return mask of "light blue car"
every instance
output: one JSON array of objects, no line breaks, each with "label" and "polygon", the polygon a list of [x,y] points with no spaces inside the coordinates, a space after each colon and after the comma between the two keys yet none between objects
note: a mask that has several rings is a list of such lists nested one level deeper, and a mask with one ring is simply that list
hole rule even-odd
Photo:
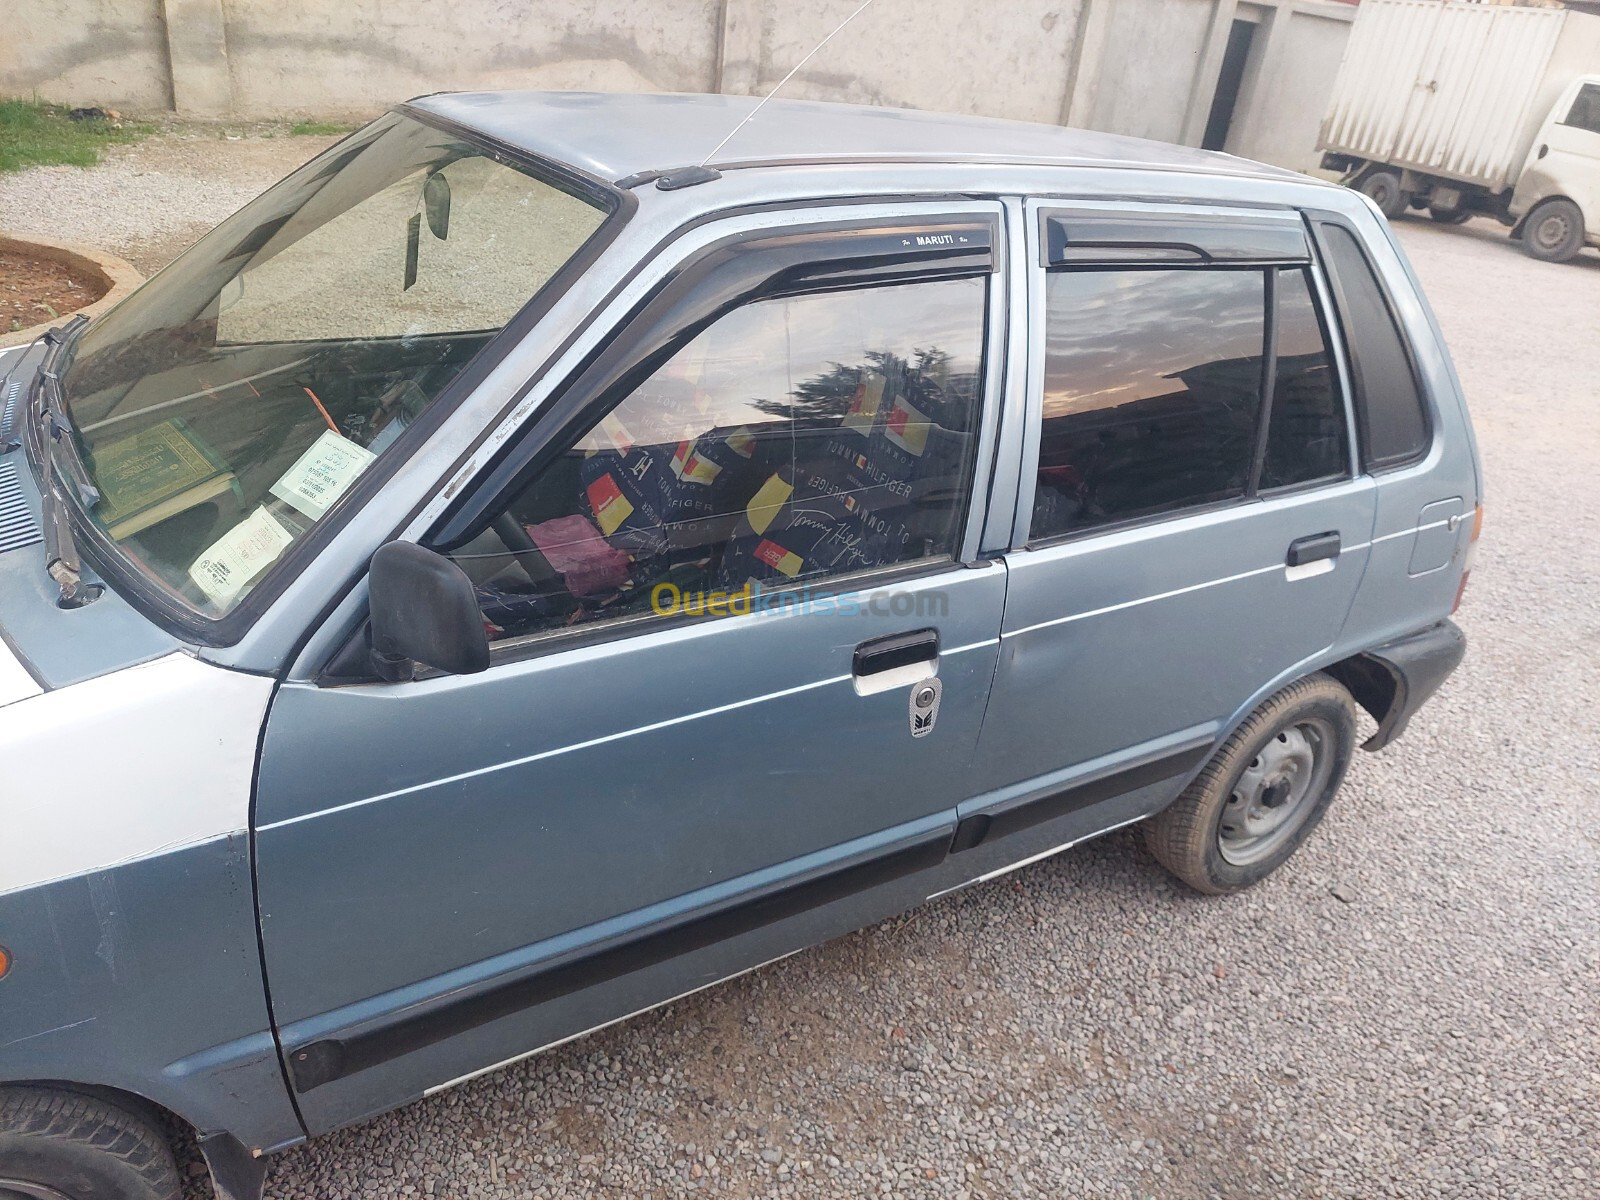
[{"label": "light blue car", "polygon": [[1358,705],[1378,722],[1364,747],[1386,746],[1462,658],[1457,606],[1481,520],[1481,479],[1463,396],[1437,327],[1381,215],[1359,194],[1223,155],[1045,126],[777,101],[702,162],[753,106],[747,98],[504,93],[419,98],[344,139],[232,217],[112,311],[0,357],[0,830],[0,1197],[172,1200],[179,1188],[161,1114],[196,1132],[222,1197],[258,1197],[266,1155],[1118,827],[1143,821],[1155,856],[1201,892],[1239,891],[1284,863],[1324,815],[1356,746]]}]

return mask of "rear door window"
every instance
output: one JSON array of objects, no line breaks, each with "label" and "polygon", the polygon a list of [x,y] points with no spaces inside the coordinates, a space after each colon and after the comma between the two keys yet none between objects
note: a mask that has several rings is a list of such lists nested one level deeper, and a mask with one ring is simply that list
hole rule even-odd
[{"label": "rear door window", "polygon": [[1422,456],[1427,447],[1430,433],[1426,412],[1408,351],[1377,276],[1353,233],[1341,224],[1319,222],[1322,243],[1334,285],[1353,374],[1363,465],[1369,469],[1398,465]]},{"label": "rear door window", "polygon": [[1106,524],[1244,496],[1249,484],[1262,399],[1265,346],[1265,274],[1262,270],[1115,269],[1053,271],[1046,283],[1047,341],[1039,464],[1030,538],[1035,541]]}]

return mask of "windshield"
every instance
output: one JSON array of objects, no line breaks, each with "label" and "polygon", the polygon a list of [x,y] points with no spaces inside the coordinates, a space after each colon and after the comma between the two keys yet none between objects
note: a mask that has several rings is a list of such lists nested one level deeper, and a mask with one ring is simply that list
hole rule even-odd
[{"label": "windshield", "polygon": [[203,616],[223,616],[302,538],[604,221],[606,208],[497,158],[491,152],[411,118],[391,114],[334,148],[230,218],[82,335],[61,385],[99,499],[89,514],[131,563]]}]

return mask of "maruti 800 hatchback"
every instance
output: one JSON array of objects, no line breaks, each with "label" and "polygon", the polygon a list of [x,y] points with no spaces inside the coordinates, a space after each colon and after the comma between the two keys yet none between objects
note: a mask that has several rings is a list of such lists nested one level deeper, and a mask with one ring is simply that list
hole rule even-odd
[{"label": "maruti 800 hatchback", "polygon": [[1357,705],[1377,719],[1368,750],[1391,742],[1463,655],[1455,611],[1479,526],[1481,482],[1468,416],[1439,331],[1385,222],[1361,195],[1226,156],[1060,128],[803,103],[773,103],[703,164],[754,103],[737,97],[445,94],[409,102],[329,149],[225,222],[112,311],[2,359],[5,453],[0,459],[0,807],[0,1193],[93,1200],[176,1196],[163,1112],[195,1131],[223,1196],[259,1195],[266,1155],[926,900],[1140,820],[1160,861],[1204,893],[1241,890],[1284,863],[1326,812],[1357,742]]}]

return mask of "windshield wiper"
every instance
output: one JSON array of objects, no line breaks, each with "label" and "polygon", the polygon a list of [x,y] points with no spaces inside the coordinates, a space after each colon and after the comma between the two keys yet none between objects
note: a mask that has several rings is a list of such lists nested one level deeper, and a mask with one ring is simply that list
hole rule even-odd
[{"label": "windshield wiper", "polygon": [[84,465],[71,425],[63,406],[59,373],[65,356],[89,319],[80,314],[59,328],[43,335],[48,347],[36,379],[32,414],[42,438],[42,510],[47,572],[59,587],[59,606],[76,609],[98,598],[104,590],[97,584],[83,584],[81,577],[82,568],[71,523],[71,514],[63,486],[69,478],[86,513],[101,497]]}]

